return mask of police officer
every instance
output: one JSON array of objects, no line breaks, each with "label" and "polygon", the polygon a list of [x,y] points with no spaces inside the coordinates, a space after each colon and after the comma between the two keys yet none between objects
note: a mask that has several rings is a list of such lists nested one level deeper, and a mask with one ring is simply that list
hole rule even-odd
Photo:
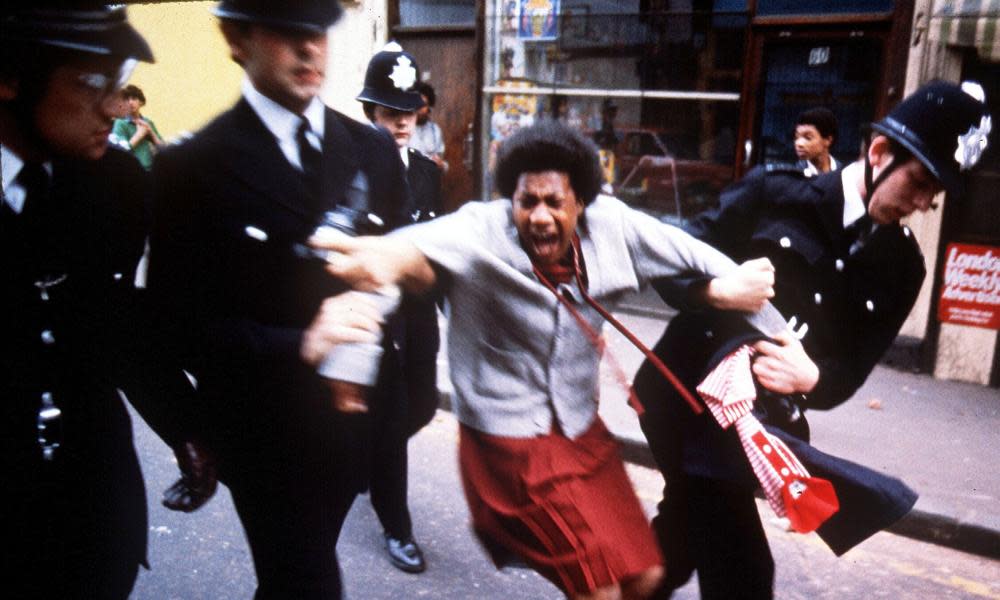
[{"label": "police officer", "polygon": [[[174,447],[185,447],[178,429],[170,430],[170,419],[190,406],[191,387],[178,367],[171,367],[148,325],[134,277],[145,244],[147,217],[145,173],[131,155],[108,147],[107,140],[119,101],[119,94],[137,60],[153,61],[149,46],[128,23],[124,8],[108,8],[102,4],[39,2],[28,8],[6,8],[0,16],[0,156],[3,188],[0,213],[0,350],[0,451],[4,492],[2,523],[5,596],[20,598],[127,598],[146,555],[146,498],[127,413],[117,390],[121,389]],[[190,511],[212,494],[214,479],[197,494],[186,479],[173,488],[170,505]],[[183,450],[177,454],[183,469],[198,457]]]},{"label": "police officer", "polygon": [[[402,358],[402,379],[393,383],[393,391],[383,396],[389,401],[376,408],[370,488],[372,504],[383,526],[386,549],[393,565],[406,572],[417,573],[424,571],[426,566],[422,551],[413,536],[411,518],[407,504],[407,442],[409,437],[432,418],[438,403],[436,362],[440,341],[435,303],[432,298],[406,297],[402,303],[400,316],[393,323]],[[408,145],[415,128],[419,110],[425,102],[417,88],[420,73],[415,59],[397,43],[392,42],[373,56],[368,65],[363,89],[357,98],[362,103],[365,114],[374,125],[386,129],[396,142],[407,173],[408,192],[406,212],[413,223],[431,220],[441,212],[441,170],[433,160]]]},{"label": "police officer", "polygon": [[396,145],[385,132],[357,122],[324,106],[318,96],[325,74],[329,28],[343,13],[337,0],[300,0],[278,3],[261,0],[223,0],[214,9],[232,57],[246,72],[241,98],[188,141],[160,153],[154,165],[154,233],[151,243],[149,289],[165,301],[161,312],[173,320],[185,367],[195,376],[209,411],[204,429],[219,457],[219,478],[229,487],[252,553],[258,580],[257,598],[340,598],[342,585],[334,550],[344,518],[366,475],[361,469],[367,414],[339,415],[333,403],[332,382],[317,374],[317,366],[338,341],[372,341],[371,329],[378,330],[377,313],[341,303],[343,286],[326,274],[321,263],[302,259],[296,252],[329,213],[340,208],[359,218],[357,223],[380,231],[405,223],[406,182]]},{"label": "police officer", "polygon": [[[955,199],[961,192],[961,172],[972,167],[985,148],[991,124],[979,85],[932,82],[920,88],[875,124],[862,159],[835,172],[807,179],[798,168],[758,168],[722,193],[719,208],[694,218],[688,231],[738,260],[766,255],[776,267],[775,304],[787,318],[795,317],[798,336],[790,332],[762,341],[737,324],[717,315],[684,313],[673,319],[655,351],[693,389],[717,362],[741,344],[752,343],[758,354],[752,368],[759,390],[755,411],[769,431],[782,438],[813,475],[831,480],[840,501],[840,510],[817,531],[838,556],[907,513],[917,496],[898,480],[825,454],[809,445],[806,409],[829,409],[852,397],[889,345],[912,307],[925,275],[924,261],[912,231],[898,222],[903,216],[932,208],[934,196],[944,189]],[[654,525],[666,557],[667,579],[661,598],[680,586],[697,570],[703,598],[771,598],[774,566],[751,492],[758,486],[733,431],[722,431],[710,417],[693,415],[646,362],[636,376],[635,389],[647,410],[640,422],[667,483]],[[673,290],[660,285],[660,294],[671,295]]]}]

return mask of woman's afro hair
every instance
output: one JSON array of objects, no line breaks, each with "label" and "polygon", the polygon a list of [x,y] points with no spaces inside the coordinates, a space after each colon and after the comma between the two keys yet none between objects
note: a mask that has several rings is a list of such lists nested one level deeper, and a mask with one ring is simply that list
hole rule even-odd
[{"label": "woman's afro hair", "polygon": [[502,142],[498,151],[494,177],[497,189],[502,196],[512,199],[521,174],[527,172],[559,171],[567,174],[577,199],[585,205],[593,201],[601,189],[603,174],[596,146],[579,132],[556,120],[542,119],[533,125],[519,130]]}]

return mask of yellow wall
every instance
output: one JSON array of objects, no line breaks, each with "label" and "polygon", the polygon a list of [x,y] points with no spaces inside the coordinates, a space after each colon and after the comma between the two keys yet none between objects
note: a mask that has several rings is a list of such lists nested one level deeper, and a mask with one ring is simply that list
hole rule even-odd
[{"label": "yellow wall", "polygon": [[[128,4],[129,19],[150,43],[157,62],[152,64],[140,63],[130,81],[142,89],[147,99],[143,114],[153,120],[160,132],[168,141],[186,132],[195,132],[215,115],[229,107],[238,97],[242,71],[229,57],[228,49],[218,28],[218,20],[210,13],[215,1],[159,2]],[[328,75],[321,96],[327,104],[359,120],[365,120],[360,104],[354,98],[361,90],[367,61],[386,41],[386,0],[362,0],[342,2],[346,15],[330,30]]]},{"label": "yellow wall", "polygon": [[127,9],[130,22],[142,33],[152,48],[156,61],[152,64],[140,63],[130,81],[143,90],[147,100],[143,113],[154,121],[162,136],[169,141],[184,132],[194,132],[214,116],[232,104],[238,96],[242,70],[229,59],[229,53],[218,27],[218,20],[209,12],[216,2],[187,2],[132,3]]}]

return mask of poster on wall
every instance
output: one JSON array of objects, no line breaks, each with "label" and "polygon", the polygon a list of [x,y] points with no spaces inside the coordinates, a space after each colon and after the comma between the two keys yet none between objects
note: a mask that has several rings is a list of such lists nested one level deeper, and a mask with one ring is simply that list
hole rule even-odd
[{"label": "poster on wall", "polygon": [[524,40],[547,41],[556,40],[558,36],[558,18],[560,6],[560,0],[518,0],[518,26],[517,37]]},{"label": "poster on wall", "polygon": [[997,330],[1000,329],[1000,247],[952,243],[948,245],[943,266],[944,274],[939,300],[938,318],[942,322]]}]

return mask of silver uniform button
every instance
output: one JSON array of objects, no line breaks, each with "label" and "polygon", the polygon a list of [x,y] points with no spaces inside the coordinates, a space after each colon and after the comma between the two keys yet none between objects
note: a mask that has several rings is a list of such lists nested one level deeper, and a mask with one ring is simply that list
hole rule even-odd
[{"label": "silver uniform button", "polygon": [[815,304],[820,305],[822,302],[822,295],[818,292],[814,294],[814,300]]},{"label": "silver uniform button", "polygon": [[843,271],[844,267],[844,261],[841,259],[836,259],[835,264],[835,269],[839,272]]},{"label": "silver uniform button", "polygon": [[55,341],[54,333],[50,330],[43,330],[41,333],[41,341],[46,345],[52,345]]},{"label": "silver uniform button", "polygon": [[907,226],[903,226],[902,231],[903,229],[903,232],[906,237],[910,237],[911,235],[911,231]]},{"label": "silver uniform button", "polygon": [[123,274],[119,272],[115,273],[114,273],[113,277],[115,281],[118,281],[122,279],[123,278]]},{"label": "silver uniform button", "polygon": [[866,308],[869,312],[874,312],[875,306],[872,300],[867,300],[865,304]]},{"label": "silver uniform button", "polygon": [[791,240],[786,236],[781,238],[780,237],[779,243],[781,247],[785,248],[789,248],[791,245]]}]

